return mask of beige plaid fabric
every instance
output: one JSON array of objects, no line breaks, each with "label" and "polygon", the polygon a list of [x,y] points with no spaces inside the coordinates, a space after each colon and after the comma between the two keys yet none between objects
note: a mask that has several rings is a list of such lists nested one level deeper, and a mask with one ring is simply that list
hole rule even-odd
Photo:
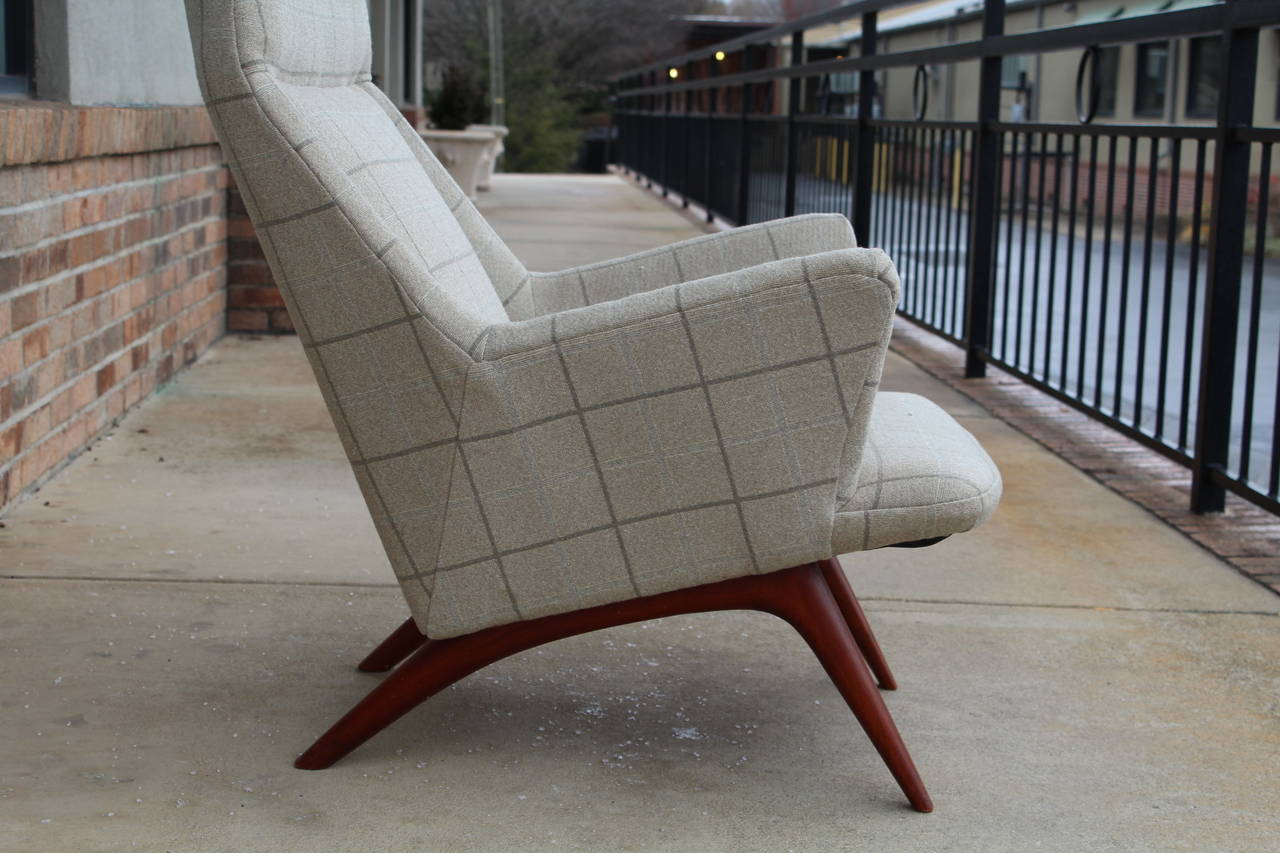
[{"label": "beige plaid fabric", "polygon": [[[364,0],[186,0],[204,97],[386,550],[420,628],[433,638],[798,564],[833,554],[833,534],[862,518],[861,539],[840,535],[839,546],[865,547],[968,529],[993,508],[999,485],[969,511],[923,514],[918,501],[897,521],[886,515],[898,494],[914,501],[921,495],[894,478],[917,476],[923,488],[949,474],[936,467],[894,468],[895,435],[876,439],[874,479],[861,475],[864,447],[898,293],[897,275],[883,252],[856,248],[848,221],[837,215],[805,216],[704,237],[612,262],[551,274],[528,273],[506,248],[396,110],[370,82],[370,39]],[[947,439],[934,456],[954,446],[991,463],[961,428],[910,396]]]},{"label": "beige plaid fabric", "polygon": [[939,407],[918,395],[882,392],[877,394],[874,412],[869,425],[864,456],[850,497],[837,511],[833,534],[834,553],[847,553],[943,536],[968,530],[988,519],[995,510],[1002,492],[1001,474],[974,437]]}]

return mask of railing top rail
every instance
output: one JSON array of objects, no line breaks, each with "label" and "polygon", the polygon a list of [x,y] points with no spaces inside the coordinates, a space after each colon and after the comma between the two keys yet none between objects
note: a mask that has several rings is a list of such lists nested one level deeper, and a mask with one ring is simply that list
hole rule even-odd
[{"label": "railing top rail", "polygon": [[[989,57],[1038,53],[1109,44],[1138,42],[1198,35],[1242,27],[1280,26],[1280,4],[1274,0],[1234,0],[1226,3],[1087,24],[1074,25],[953,43],[934,47],[763,69],[695,80],[676,80],[653,86],[636,87],[615,93],[616,98],[714,88],[798,77],[925,64],[947,64]],[[729,45],[756,43],[767,39],[770,29],[699,51],[699,55],[706,55]],[[628,77],[652,68],[678,64],[683,58],[619,75]],[[795,31],[803,21],[786,25]],[[831,12],[852,8],[847,6]]]},{"label": "railing top rail", "polygon": [[[1128,137],[1193,140],[1213,140],[1219,132],[1213,125],[1123,124],[1092,124],[1037,122],[1004,122],[990,122],[992,130],[1012,133],[1075,136]],[[898,127],[943,129],[973,131],[983,125],[975,120],[957,120],[872,118],[867,121],[871,127],[883,128]],[[1233,136],[1242,141],[1269,143],[1280,143],[1280,128],[1252,127],[1234,129]],[[792,119],[801,125],[859,125],[859,119],[853,116],[818,114],[797,114]],[[743,117],[733,114],[691,111],[670,117],[735,122],[743,121]],[[754,123],[782,123],[788,119],[784,114],[749,114],[744,120]],[[617,109],[615,115],[661,116],[665,113],[639,109]]]}]

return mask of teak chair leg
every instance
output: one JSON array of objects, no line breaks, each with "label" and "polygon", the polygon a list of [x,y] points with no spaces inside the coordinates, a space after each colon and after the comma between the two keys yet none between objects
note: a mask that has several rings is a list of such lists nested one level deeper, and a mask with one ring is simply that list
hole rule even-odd
[{"label": "teak chair leg", "polygon": [[815,564],[815,570],[797,575],[794,595],[782,600],[772,611],[792,625],[807,642],[860,723],[913,807],[920,812],[932,812],[933,805],[905,745],[879,692],[826,579]]},{"label": "teak chair leg", "polygon": [[384,672],[391,669],[429,640],[419,631],[413,619],[409,618],[377,646],[357,667],[362,672]]},{"label": "teak chair leg", "polygon": [[870,624],[839,563],[834,557],[820,562],[823,575],[840,610],[848,625],[859,648],[882,689],[896,690],[897,686],[883,653],[872,631]]},{"label": "teak chair leg", "polygon": [[[750,576],[491,628],[460,637],[421,642],[416,651],[324,734],[294,763],[298,769],[321,769],[329,767],[430,696],[487,665],[524,650],[562,638],[654,618],[709,611],[749,609],[771,613],[787,621],[804,637],[867,733],[914,808],[922,812],[932,811],[931,801],[872,678],[828,575],[820,564],[812,563],[764,575]],[[413,641],[413,635],[404,624],[372,653],[364,664],[385,665]]]}]

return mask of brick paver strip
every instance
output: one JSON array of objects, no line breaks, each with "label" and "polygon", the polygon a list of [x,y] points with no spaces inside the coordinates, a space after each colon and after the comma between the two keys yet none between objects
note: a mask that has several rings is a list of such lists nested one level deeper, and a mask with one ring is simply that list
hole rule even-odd
[{"label": "brick paver strip", "polygon": [[1280,519],[1238,497],[1228,494],[1225,513],[1198,515],[1189,510],[1191,474],[1184,467],[991,365],[985,379],[966,379],[963,375],[964,354],[959,347],[899,317],[890,348],[955,390],[976,401],[998,417],[1114,491],[1150,511],[1258,583],[1280,595]]}]

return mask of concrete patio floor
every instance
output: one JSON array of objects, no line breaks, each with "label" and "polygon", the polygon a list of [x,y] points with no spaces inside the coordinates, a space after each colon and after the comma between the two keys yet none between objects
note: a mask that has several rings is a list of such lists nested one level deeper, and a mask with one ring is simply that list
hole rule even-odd
[{"label": "concrete patio floor", "polygon": [[[873,552],[844,559],[901,685],[886,698],[938,807],[933,815],[914,814],[804,643],[782,622],[760,614],[724,613],[659,620],[563,641],[496,664],[430,700],[328,772],[293,771],[290,761],[378,680],[353,669],[357,660],[407,614],[296,339],[228,338],[6,518],[0,533],[0,646],[6,661],[0,700],[0,851],[482,850],[1275,851],[1280,845],[1280,599],[901,358],[891,355],[885,387],[924,393],[949,410],[982,440],[1005,473],[1005,502],[987,527],[924,550]],[[481,207],[529,265],[546,270],[626,253],[698,233],[666,205],[615,177],[499,177]]]}]

